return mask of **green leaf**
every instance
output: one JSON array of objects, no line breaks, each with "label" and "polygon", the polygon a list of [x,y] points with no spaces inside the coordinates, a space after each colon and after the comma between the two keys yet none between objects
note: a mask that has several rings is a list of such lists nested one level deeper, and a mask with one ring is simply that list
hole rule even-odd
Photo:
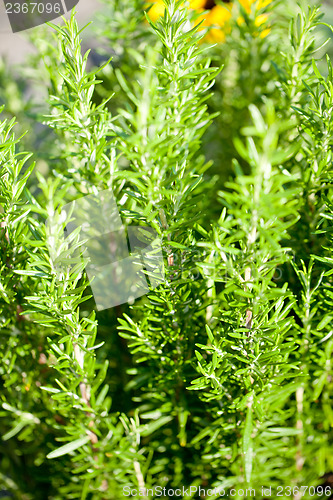
[{"label": "green leaf", "polygon": [[71,442],[49,453],[46,457],[46,458],[51,459],[59,457],[72,452],[86,444],[90,441],[90,437],[89,436],[85,436],[81,438]]}]

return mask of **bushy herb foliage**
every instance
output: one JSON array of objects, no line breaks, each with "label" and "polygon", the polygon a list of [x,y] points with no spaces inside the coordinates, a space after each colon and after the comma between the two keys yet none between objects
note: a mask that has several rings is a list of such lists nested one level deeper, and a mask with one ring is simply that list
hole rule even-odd
[{"label": "bushy herb foliage", "polygon": [[[288,2],[288,9],[273,1],[258,12],[269,15],[269,33],[261,38],[254,9],[239,23],[239,5],[235,1],[231,28],[224,43],[209,48],[192,12],[181,1],[165,0],[165,15],[153,23],[143,15],[144,3],[107,2],[96,33],[106,59],[101,68],[90,67],[100,56],[82,50],[82,35],[74,16],[33,35],[40,56],[32,58],[31,77],[41,82],[49,95],[47,103],[24,102],[22,84],[0,66],[0,77],[5,83],[0,93],[4,105],[0,127],[0,292],[1,396],[0,492],[17,500],[122,499],[124,485],[138,492],[133,498],[149,498],[143,489],[156,487],[255,488],[257,498],[263,498],[261,487],[292,487],[295,500],[302,485],[318,487],[333,469],[332,448],[332,220],[333,69],[329,57],[322,61],[321,10]],[[158,233],[163,245],[165,280],[136,302],[96,313],[84,261],[76,258],[81,246],[80,228],[66,236],[62,207],[71,200],[112,188],[126,225],[148,225]],[[40,135],[35,139],[21,134],[29,122]],[[44,128],[36,125],[42,112]]]}]

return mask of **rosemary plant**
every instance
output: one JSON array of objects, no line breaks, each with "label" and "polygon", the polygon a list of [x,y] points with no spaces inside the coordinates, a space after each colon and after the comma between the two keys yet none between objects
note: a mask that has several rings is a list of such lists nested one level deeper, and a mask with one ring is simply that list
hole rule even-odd
[{"label": "rosemary plant", "polygon": [[[330,58],[320,60],[325,43],[318,34],[324,24],[320,8],[289,2],[286,10],[277,2],[236,0],[228,5],[228,21],[210,27],[221,32],[216,45],[208,46],[207,27],[201,24],[204,9],[227,8],[219,4],[165,0],[162,14],[151,20],[148,5],[138,0],[106,1],[95,32],[101,53],[82,50],[88,42],[73,13],[69,20],[33,31],[32,38],[37,48],[24,89],[38,80],[47,98],[38,102],[23,97],[22,78],[0,67],[2,81],[0,135],[0,377],[1,389],[0,496],[20,500],[97,500],[127,498],[219,498],[223,496],[266,498],[329,498],[331,494],[332,452],[332,219],[333,72]],[[148,291],[102,308],[94,288],[98,276],[93,254],[87,253],[88,227],[94,248],[99,247],[92,220],[106,227],[117,218],[123,225],[112,230],[124,236],[123,254],[132,252],[133,235],[156,234],[155,244],[134,255],[132,263],[143,268],[134,288],[145,280]],[[108,193],[116,216],[108,208],[95,219],[93,211],[72,231],[78,203]],[[124,256],[111,263],[114,241],[110,235],[103,259],[114,268],[105,285],[105,296],[119,283]],[[37,136],[22,132],[31,124]],[[148,252],[153,253],[155,265],[149,265]],[[10,95],[11,78],[17,99]]]}]

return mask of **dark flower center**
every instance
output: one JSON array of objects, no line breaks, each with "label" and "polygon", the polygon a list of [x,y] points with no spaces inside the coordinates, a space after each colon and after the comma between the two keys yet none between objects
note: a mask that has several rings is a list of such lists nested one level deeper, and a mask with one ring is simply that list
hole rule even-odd
[{"label": "dark flower center", "polygon": [[[204,8],[207,9],[211,9],[217,5],[215,1],[216,0],[206,0],[205,5],[204,3]],[[230,0],[223,0],[223,3],[229,3],[232,1]]]}]

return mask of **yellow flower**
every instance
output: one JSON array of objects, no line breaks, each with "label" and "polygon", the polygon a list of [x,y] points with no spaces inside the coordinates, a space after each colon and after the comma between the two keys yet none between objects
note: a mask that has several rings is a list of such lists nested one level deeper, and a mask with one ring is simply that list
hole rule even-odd
[{"label": "yellow flower", "polygon": [[155,22],[159,17],[163,16],[165,9],[164,3],[161,1],[156,1],[149,10],[148,13],[150,19]]},{"label": "yellow flower", "polygon": [[[214,6],[209,12],[208,14],[201,16],[204,18],[202,26],[212,26],[212,27],[205,37],[207,41],[212,42],[223,42],[225,39],[226,33],[229,29],[228,22],[232,16],[231,9],[223,6]],[[198,20],[201,20],[200,16]]]},{"label": "yellow flower", "polygon": [[[232,16],[232,2],[222,5],[216,5],[214,0],[189,0],[189,8],[196,11],[200,14],[198,18],[198,22],[202,21],[201,29],[207,27],[211,27],[205,38],[208,42],[224,42],[227,31],[230,31],[230,20]],[[238,0],[248,14],[250,14],[253,5],[255,4],[255,12],[265,7],[270,4],[273,0]],[[153,4],[148,13],[151,20],[156,21],[159,17],[163,16],[165,8],[163,0],[156,0]],[[255,19],[255,25],[259,27],[265,24],[268,18],[267,14],[258,14]],[[268,28],[261,31],[260,35],[263,39],[270,31]],[[237,21],[240,26],[244,21],[243,17],[239,17]]]},{"label": "yellow flower", "polygon": [[206,0],[190,0],[190,8],[194,10],[204,10],[205,8]]}]

